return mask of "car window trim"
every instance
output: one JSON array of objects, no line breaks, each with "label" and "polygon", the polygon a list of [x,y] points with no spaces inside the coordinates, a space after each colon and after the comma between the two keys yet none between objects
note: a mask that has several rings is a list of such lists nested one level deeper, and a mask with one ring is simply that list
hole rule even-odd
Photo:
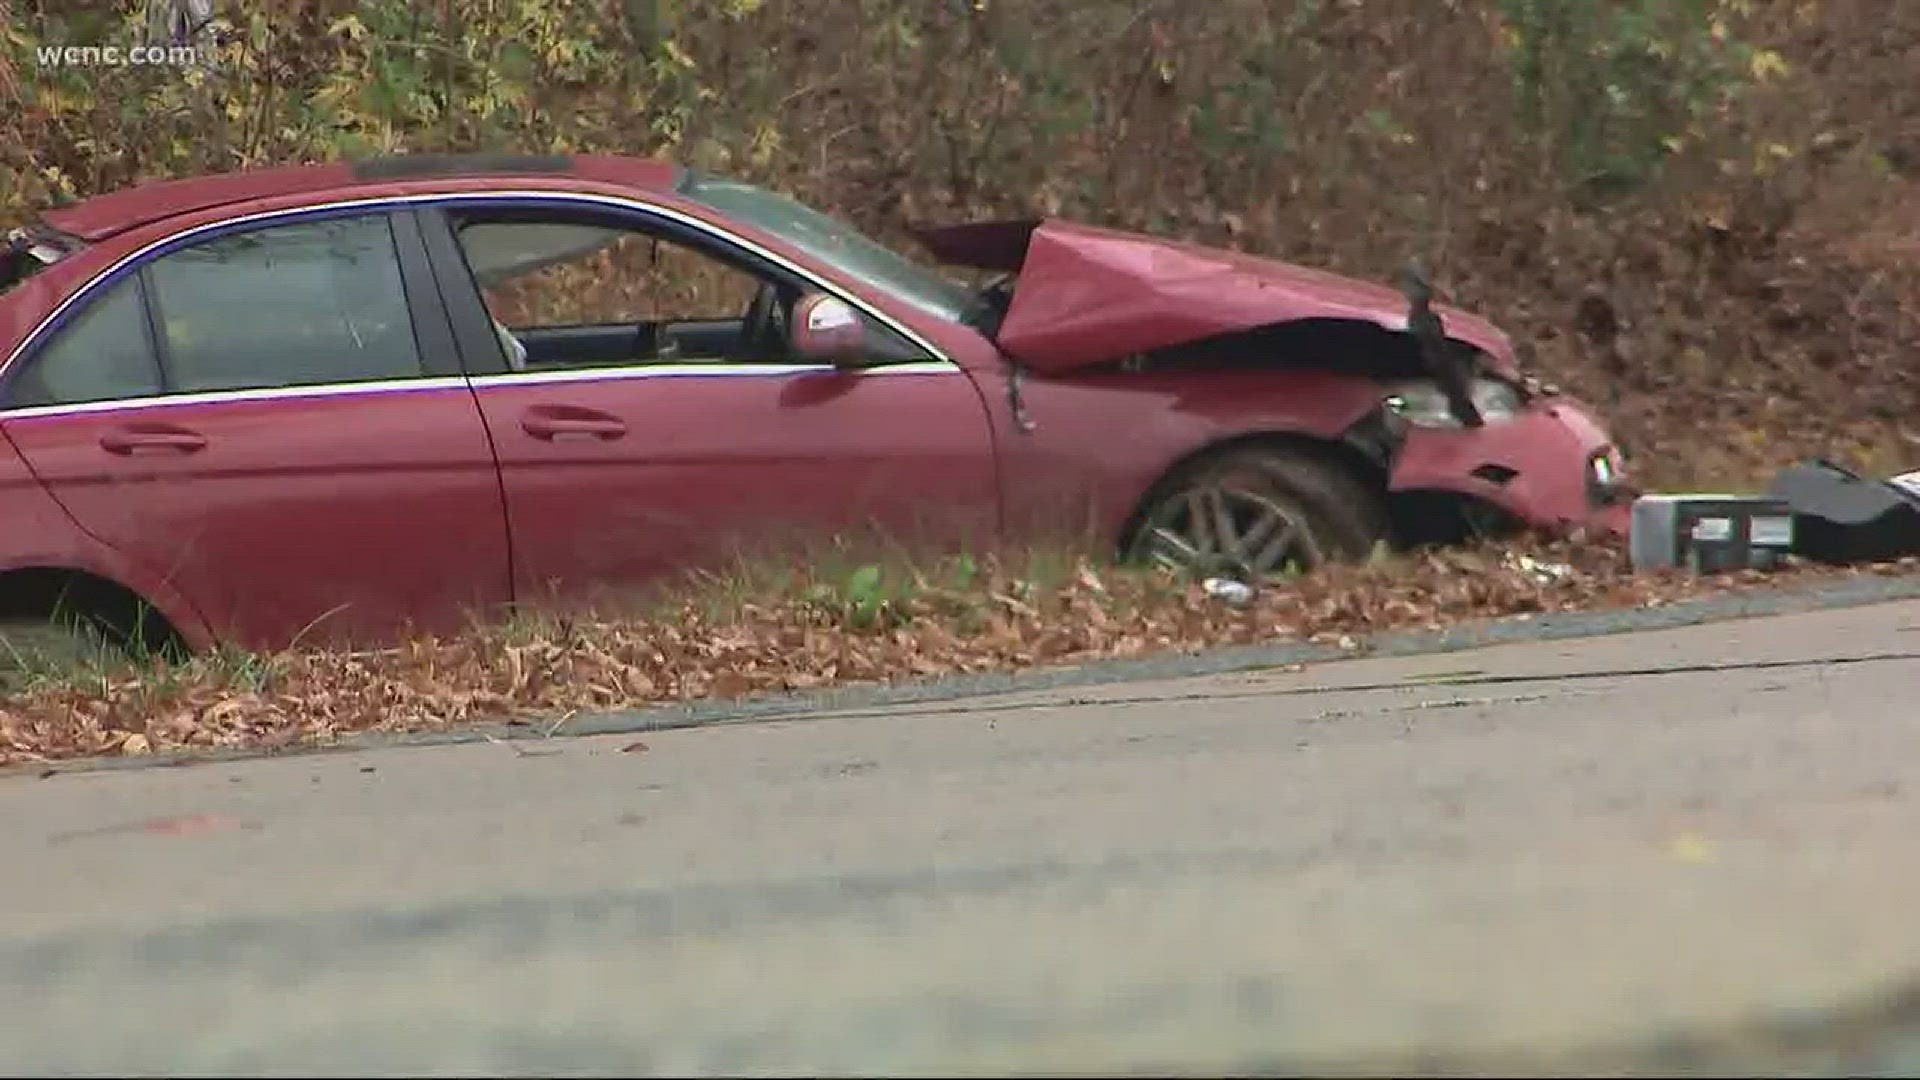
[{"label": "car window trim", "polygon": [[357,396],[470,389],[470,381],[465,375],[455,376],[425,376],[417,378],[306,384],[282,387],[173,393],[150,396],[109,399],[54,405],[11,406],[0,408],[0,422],[52,416],[80,415],[107,412],[131,412],[166,408],[304,398]]},{"label": "car window trim", "polygon": [[[927,360],[861,369],[867,374],[920,373],[936,368],[945,373],[960,373],[961,367],[923,334],[879,306],[750,241],[687,214],[627,196],[532,189],[471,193],[431,193],[373,196],[268,210],[204,223],[161,236],[120,257],[69,293],[21,339],[0,365],[0,419],[236,400],[439,389],[443,379],[391,380],[375,384],[355,383],[313,384],[288,388],[220,391],[61,405],[21,406],[8,404],[10,386],[29,361],[82,309],[119,280],[165,254],[205,238],[244,230],[261,223],[326,218],[376,211],[389,214],[467,200],[511,198],[592,204],[654,214],[714,233],[800,275],[811,284],[869,314],[927,353]],[[682,374],[676,371],[644,367],[582,370],[603,378]],[[518,381],[533,373],[502,373],[501,379]],[[787,370],[795,374],[815,369],[796,367]],[[702,374],[725,375],[724,369]]]}]

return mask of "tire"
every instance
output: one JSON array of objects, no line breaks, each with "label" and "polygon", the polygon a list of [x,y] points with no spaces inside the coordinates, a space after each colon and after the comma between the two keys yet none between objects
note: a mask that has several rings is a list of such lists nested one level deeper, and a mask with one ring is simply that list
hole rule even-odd
[{"label": "tire", "polygon": [[[1174,475],[1151,497],[1125,554],[1129,562],[1163,566],[1200,576],[1219,576],[1248,581],[1312,569],[1329,562],[1362,562],[1391,531],[1383,494],[1328,453],[1301,448],[1247,448],[1228,450],[1202,460]],[[1221,520],[1231,523],[1229,544],[1219,544]]]}]

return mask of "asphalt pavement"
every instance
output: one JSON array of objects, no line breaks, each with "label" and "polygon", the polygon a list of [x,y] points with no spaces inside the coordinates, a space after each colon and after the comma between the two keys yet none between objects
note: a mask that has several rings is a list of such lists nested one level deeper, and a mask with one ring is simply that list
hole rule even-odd
[{"label": "asphalt pavement", "polygon": [[1920,1068],[1920,805],[1911,766],[1920,750],[1920,603],[1906,602],[1648,632],[1245,673],[1053,689],[649,733],[429,746],[0,780],[8,904],[0,944],[0,1071],[177,1075],[1169,1072],[1914,1072]]}]

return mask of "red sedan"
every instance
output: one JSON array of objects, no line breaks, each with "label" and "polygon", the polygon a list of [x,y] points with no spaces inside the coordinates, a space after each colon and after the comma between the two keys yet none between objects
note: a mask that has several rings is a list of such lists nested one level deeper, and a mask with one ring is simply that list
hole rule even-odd
[{"label": "red sedan", "polygon": [[1364,555],[1379,542],[1443,541],[1504,524],[1623,527],[1621,460],[1588,410],[1521,377],[1508,340],[1485,321],[1393,290],[1244,255],[1049,220],[964,226],[921,234],[941,261],[1000,273],[986,288],[967,287],[773,191],[656,162],[615,157],[499,158],[410,156],[365,163],[263,170],[142,186],[52,209],[0,251],[0,469],[0,619],[12,628],[78,618],[114,637],[261,648],[444,630],[516,602],[588,599],[761,542],[874,528],[900,539],[951,546],[1092,531],[1122,556],[1247,577]]}]

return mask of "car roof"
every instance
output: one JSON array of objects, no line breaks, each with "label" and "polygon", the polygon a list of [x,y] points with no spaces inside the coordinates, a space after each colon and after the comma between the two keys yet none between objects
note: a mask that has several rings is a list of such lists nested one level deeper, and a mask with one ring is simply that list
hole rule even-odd
[{"label": "car roof", "polygon": [[671,190],[683,173],[678,166],[655,160],[615,155],[547,156],[410,154],[352,162],[259,168],[139,185],[103,194],[44,212],[41,219],[55,230],[92,242],[168,217],[263,199],[326,191],[343,197],[392,191],[396,183],[437,179],[517,181],[532,176],[571,177],[657,191]]}]

